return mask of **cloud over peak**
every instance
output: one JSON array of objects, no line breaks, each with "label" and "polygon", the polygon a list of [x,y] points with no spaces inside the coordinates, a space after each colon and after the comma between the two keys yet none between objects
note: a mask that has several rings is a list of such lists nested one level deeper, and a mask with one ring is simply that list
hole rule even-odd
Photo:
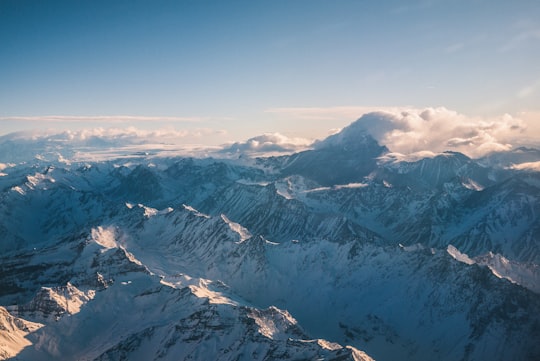
[{"label": "cloud over peak", "polygon": [[507,115],[491,118],[470,117],[442,107],[437,108],[411,109],[399,111],[379,111],[366,114],[356,121],[381,144],[387,146],[391,151],[406,154],[414,153],[423,151],[442,152],[447,150],[461,152],[472,157],[479,157],[491,152],[509,150],[515,146],[528,145],[523,143],[524,135],[528,128],[527,124],[524,120]]},{"label": "cloud over peak", "polygon": [[[331,135],[315,142],[310,139],[286,136],[281,133],[267,133],[241,141],[225,143],[231,136],[226,130],[212,127],[197,127],[187,126],[182,129],[175,129],[171,126],[150,130],[123,126],[108,128],[103,127],[75,130],[62,130],[21,132],[0,136],[0,142],[7,146],[9,142],[17,141],[21,144],[31,142],[36,142],[49,147],[55,145],[95,148],[156,144],[184,147],[195,144],[221,144],[221,154],[228,156],[241,153],[260,156],[272,154],[297,152],[305,149],[336,145],[346,145],[348,149],[358,143],[366,142],[368,133],[382,146],[386,146],[390,152],[403,155],[418,155],[422,152],[441,153],[445,151],[461,152],[473,158],[480,157],[495,151],[503,151],[523,147],[540,148],[540,112],[523,112],[514,116],[507,114],[495,117],[468,116],[443,107],[427,108],[400,107],[376,109],[364,107],[331,107],[329,108],[294,108],[280,109],[293,119],[310,120],[300,127],[308,134],[314,121],[320,127],[322,122],[328,127],[344,124],[344,120],[363,114],[359,119],[343,128],[326,133]],[[328,117],[326,121],[317,118],[316,115]]]}]

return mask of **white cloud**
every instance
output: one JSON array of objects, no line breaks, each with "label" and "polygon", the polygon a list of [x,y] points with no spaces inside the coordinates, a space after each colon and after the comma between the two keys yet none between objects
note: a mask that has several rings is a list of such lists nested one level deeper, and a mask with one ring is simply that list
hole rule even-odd
[{"label": "white cloud", "polygon": [[202,128],[179,130],[168,128],[153,130],[145,130],[134,127],[120,128],[107,128],[99,127],[79,130],[68,130],[60,132],[56,131],[25,131],[9,134],[2,137],[3,139],[20,140],[45,141],[49,143],[54,143],[69,144],[75,146],[87,145],[89,146],[96,145],[96,142],[102,141],[117,146],[138,144],[159,143],[163,143],[178,144],[183,142],[187,139],[191,140],[214,135],[225,135],[226,131],[218,129]]},{"label": "white cloud", "polygon": [[522,163],[514,165],[511,167],[512,169],[521,170],[529,170],[533,171],[540,172],[540,161],[536,161],[538,162],[530,162]]},{"label": "white cloud", "polygon": [[348,183],[350,184],[340,185],[336,185],[335,188],[338,189],[349,189],[364,188],[370,186],[366,183]]},{"label": "white cloud", "polygon": [[[490,118],[472,117],[444,108],[387,108],[373,112],[373,107],[323,107],[319,108],[277,108],[267,111],[284,113],[292,119],[327,119],[323,124],[338,125],[333,120],[355,119],[364,114],[357,122],[356,127],[367,130],[381,145],[386,145],[391,151],[402,155],[438,153],[449,150],[461,152],[472,157],[479,157],[494,151],[508,150],[520,146],[540,148],[540,112],[536,111],[519,113],[515,116],[505,115]],[[172,127],[153,130],[144,130],[134,127],[92,128],[92,129],[46,132],[21,132],[0,137],[0,142],[7,139],[36,140],[44,144],[63,144],[78,147],[119,147],[132,145],[153,144],[182,145],[198,143],[209,144],[208,140],[212,139],[212,144],[223,144],[226,140],[224,130],[208,128],[183,129],[177,130]],[[279,133],[267,133],[242,142],[230,143],[223,146],[223,153],[289,153],[307,149],[312,145],[312,141],[304,138],[291,138]],[[333,129],[331,133],[338,131]]]},{"label": "white cloud", "polygon": [[[267,109],[266,112],[275,114],[295,120],[308,120],[314,122],[322,120],[328,123],[343,124],[343,119],[355,119],[364,114],[364,126],[380,144],[385,145],[393,152],[407,155],[424,151],[435,153],[440,153],[448,150],[461,152],[472,157],[478,157],[494,151],[508,150],[520,146],[540,147],[540,112],[524,112],[513,116],[506,114],[496,117],[475,117],[462,114],[443,107],[435,108],[393,107],[348,106],[336,106],[334,107],[292,107]],[[537,83],[524,88],[521,95],[526,96],[537,90]],[[339,129],[332,129],[327,135],[335,134]]]},{"label": "white cloud", "polygon": [[237,142],[225,146],[223,151],[230,153],[289,153],[305,149],[311,145],[313,141],[303,138],[290,138],[279,133],[269,133],[251,138],[244,142]]},{"label": "white cloud", "polygon": [[381,163],[390,164],[397,164],[400,162],[415,162],[427,158],[434,158],[441,153],[437,153],[425,150],[426,151],[421,151],[407,154],[397,153],[395,152],[387,153],[380,157],[379,160]]},{"label": "white cloud", "polygon": [[132,127],[126,128],[96,128],[72,131],[72,130],[60,132],[48,131],[28,131],[8,134],[0,137],[0,169],[7,162],[17,163],[33,159],[38,155],[41,159],[68,161],[97,161],[142,155],[163,156],[188,156],[206,157],[220,150],[220,148],[203,145],[204,141],[212,137],[223,140],[224,131],[207,128],[202,128],[183,130],[168,129],[144,130]]},{"label": "white cloud", "polygon": [[521,118],[513,117],[507,114],[498,117],[490,118],[470,117],[442,107],[440,108],[410,109],[399,111],[389,111],[369,113],[360,118],[358,122],[381,144],[386,145],[391,151],[406,154],[426,151],[438,153],[448,150],[461,152],[472,157],[478,157],[494,151],[508,150],[515,146],[527,145],[536,146],[526,140],[535,139],[537,147],[540,136],[540,130],[535,127],[528,128],[528,123]]}]

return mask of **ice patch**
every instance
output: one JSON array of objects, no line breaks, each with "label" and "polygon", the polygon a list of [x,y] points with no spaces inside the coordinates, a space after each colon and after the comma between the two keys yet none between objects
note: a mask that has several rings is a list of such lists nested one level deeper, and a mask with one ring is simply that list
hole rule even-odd
[{"label": "ice patch", "polygon": [[477,264],[488,267],[495,276],[509,280],[510,282],[518,284],[536,293],[540,294],[540,267],[535,264],[524,264],[509,260],[499,254],[495,254],[490,251],[488,254],[480,256],[474,258]]},{"label": "ice patch", "polygon": [[5,163],[0,163],[0,171],[2,171],[9,167],[9,165]]},{"label": "ice patch", "polygon": [[245,228],[239,224],[231,221],[223,214],[221,214],[221,218],[227,223],[232,231],[240,235],[240,241],[239,243],[243,242],[248,239],[252,237],[251,233]]},{"label": "ice patch", "polygon": [[194,208],[188,205],[183,204],[184,209],[193,213],[197,216],[202,217],[209,219],[211,217],[207,215],[200,212]]},{"label": "ice patch", "polygon": [[19,186],[15,186],[10,189],[22,195],[24,195],[27,193]]},{"label": "ice patch", "polygon": [[351,189],[358,188],[363,188],[368,186],[368,184],[364,183],[348,183],[350,184],[341,185],[337,185],[333,188],[338,189],[342,189],[347,188]]},{"label": "ice patch", "polygon": [[264,187],[269,185],[271,183],[269,182],[255,182],[243,179],[240,179],[235,182],[237,183],[245,185],[255,185]]},{"label": "ice patch", "polygon": [[342,348],[342,346],[340,344],[321,339],[317,339],[317,344],[323,348],[323,349],[332,350],[337,350]]},{"label": "ice patch", "polygon": [[144,216],[148,218],[152,217],[158,214],[158,210],[150,207],[147,207],[142,204],[138,204],[139,207],[144,209]]},{"label": "ice patch", "polygon": [[158,212],[158,214],[163,215],[163,214],[167,214],[172,212],[175,210],[171,207],[168,207]]},{"label": "ice patch", "polygon": [[47,180],[53,183],[56,181],[54,179],[46,176],[40,173],[36,173],[34,176],[30,176],[30,175],[26,177],[27,179],[27,184],[31,187],[35,187],[45,180]]},{"label": "ice patch", "polygon": [[80,312],[82,306],[95,297],[95,290],[90,290],[86,292],[83,292],[72,285],[68,281],[67,286],[59,288],[52,288],[42,287],[50,292],[51,299],[54,299],[59,305],[63,305],[67,313],[71,314],[75,314]]},{"label": "ice patch", "polygon": [[297,321],[291,316],[289,312],[280,309],[274,306],[270,306],[268,309],[260,311],[261,310],[254,310],[248,316],[254,320],[258,327],[258,332],[269,339],[279,339],[285,336],[281,331],[291,325],[296,325]]},{"label": "ice patch", "polygon": [[482,191],[484,188],[484,187],[473,180],[471,179],[467,179],[466,181],[462,182],[462,185],[466,188],[470,190],[478,191]]},{"label": "ice patch", "polygon": [[113,227],[109,227],[105,228],[99,226],[91,230],[91,236],[92,240],[100,245],[106,249],[117,248],[118,246],[116,239],[116,232]]},{"label": "ice patch", "polygon": [[276,189],[276,193],[280,196],[288,200],[294,199],[294,197],[291,193],[292,184],[289,178],[288,180],[287,178],[286,182],[280,181],[274,183]]},{"label": "ice patch", "polygon": [[34,332],[44,326],[43,324],[28,321],[11,315],[4,307],[0,306],[0,359],[9,359],[16,356],[18,354],[26,347],[32,345],[32,342],[26,336],[30,333]]},{"label": "ice patch", "polygon": [[200,279],[198,284],[193,284],[189,286],[191,290],[197,297],[202,298],[207,298],[211,304],[227,304],[232,305],[237,307],[238,303],[225,296],[220,292],[212,290],[208,287],[213,283],[209,280],[204,279]]},{"label": "ice patch", "polygon": [[273,339],[275,334],[279,333],[279,331],[272,320],[271,319],[267,319],[260,317],[256,317],[255,315],[251,315],[258,327],[258,331],[264,336],[268,338]]},{"label": "ice patch", "polygon": [[331,187],[321,187],[305,190],[304,193],[316,192],[334,190],[346,189],[350,189],[363,188],[369,186],[367,183],[348,183],[350,184],[336,185],[335,185]]},{"label": "ice patch", "polygon": [[354,361],[375,361],[370,356],[363,351],[359,350],[352,346],[347,345],[346,348],[351,350]]},{"label": "ice patch", "polygon": [[286,199],[291,200],[289,199],[293,199],[295,198],[291,196],[288,192],[284,192],[278,189],[276,191],[277,194]]},{"label": "ice patch", "polygon": [[315,188],[309,189],[304,191],[304,193],[309,193],[314,192],[327,191],[333,189],[330,187],[317,187],[319,188]]},{"label": "ice patch", "polygon": [[417,243],[409,246],[405,246],[401,244],[399,244],[399,247],[403,250],[407,252],[412,252],[425,249],[425,247],[421,244]]},{"label": "ice patch", "polygon": [[470,265],[475,264],[476,262],[468,257],[466,254],[460,252],[457,248],[452,245],[448,245],[447,250],[448,253],[455,259],[460,262]]},{"label": "ice patch", "polygon": [[466,254],[460,252],[453,246],[449,244],[447,251],[452,257],[459,261],[470,265],[475,264],[489,268],[492,273],[498,278],[505,279],[513,283],[518,284],[536,293],[540,293],[540,267],[535,264],[523,264],[509,260],[499,254],[494,254],[490,252],[484,255],[478,256],[473,259],[469,258]]}]

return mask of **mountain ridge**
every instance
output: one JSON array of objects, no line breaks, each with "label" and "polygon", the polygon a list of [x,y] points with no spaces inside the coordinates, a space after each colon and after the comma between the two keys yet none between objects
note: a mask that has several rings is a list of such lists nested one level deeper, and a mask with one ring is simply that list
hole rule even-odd
[{"label": "mountain ridge", "polygon": [[81,161],[37,157],[29,163],[5,163],[0,178],[0,323],[0,345],[13,335],[0,357],[4,359],[86,359],[90,360],[135,359],[291,359],[428,360],[539,359],[540,285],[540,173],[467,157],[461,153],[447,152],[414,159],[401,157],[382,146],[364,129],[364,118],[314,146],[311,150],[285,156],[262,158],[183,158],[141,154],[101,161]]}]

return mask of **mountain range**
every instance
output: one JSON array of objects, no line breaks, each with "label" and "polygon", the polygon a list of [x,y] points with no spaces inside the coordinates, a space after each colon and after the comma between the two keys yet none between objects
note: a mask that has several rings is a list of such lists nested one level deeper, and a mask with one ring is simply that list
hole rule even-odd
[{"label": "mountain range", "polygon": [[458,152],[402,155],[377,142],[366,129],[369,114],[306,150],[291,154],[256,157],[215,152],[206,157],[174,156],[165,152],[133,151],[94,161],[73,157],[82,150],[99,152],[119,145],[94,139],[76,149],[68,142],[33,141],[6,135],[0,141],[3,154],[0,167],[0,359],[11,360],[388,360],[539,360],[540,352],[540,150],[519,148],[474,159]]}]

